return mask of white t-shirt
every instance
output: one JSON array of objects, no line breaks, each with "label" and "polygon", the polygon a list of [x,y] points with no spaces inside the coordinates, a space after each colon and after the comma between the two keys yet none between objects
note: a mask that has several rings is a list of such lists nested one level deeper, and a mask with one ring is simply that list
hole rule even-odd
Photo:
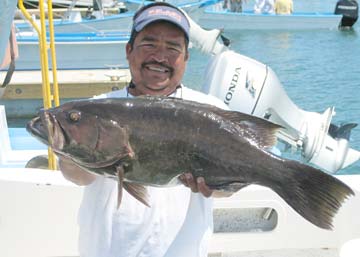
[{"label": "white t-shirt", "polygon": [[[147,187],[150,198],[151,209],[145,206],[130,195],[124,189],[121,205],[117,210],[117,181],[99,176],[93,183],[85,187],[82,203],[79,212],[79,249],[81,257],[184,257],[206,257],[208,242],[213,230],[212,199],[203,197],[200,193],[192,193],[190,189],[182,185],[168,188],[161,188]],[[226,105],[217,98],[182,86],[175,91],[171,96],[214,105],[227,110]],[[101,95],[95,98],[131,97],[125,89]]]}]

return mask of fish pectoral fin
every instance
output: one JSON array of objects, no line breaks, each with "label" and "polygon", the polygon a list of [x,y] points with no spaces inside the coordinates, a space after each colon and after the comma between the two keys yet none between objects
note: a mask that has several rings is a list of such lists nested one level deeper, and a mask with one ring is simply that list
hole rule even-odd
[{"label": "fish pectoral fin", "polygon": [[120,167],[120,166],[116,168],[117,172],[118,180],[118,195],[117,208],[119,208],[122,200],[123,190],[122,192],[124,185],[124,171],[123,167]]},{"label": "fish pectoral fin", "polygon": [[224,184],[212,185],[211,188],[212,189],[219,191],[230,192],[234,193],[245,187],[249,185],[248,183],[236,182],[231,182]]},{"label": "fish pectoral fin", "polygon": [[123,186],[126,191],[136,199],[148,207],[150,207],[149,200],[149,196],[146,187],[142,185],[136,183],[130,182],[123,182]]}]

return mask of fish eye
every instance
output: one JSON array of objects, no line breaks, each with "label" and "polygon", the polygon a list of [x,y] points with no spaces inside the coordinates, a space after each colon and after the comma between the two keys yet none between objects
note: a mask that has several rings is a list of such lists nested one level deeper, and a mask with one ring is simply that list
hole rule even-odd
[{"label": "fish eye", "polygon": [[70,120],[70,121],[75,122],[79,121],[81,117],[81,112],[79,111],[70,111],[68,115],[68,116]]}]

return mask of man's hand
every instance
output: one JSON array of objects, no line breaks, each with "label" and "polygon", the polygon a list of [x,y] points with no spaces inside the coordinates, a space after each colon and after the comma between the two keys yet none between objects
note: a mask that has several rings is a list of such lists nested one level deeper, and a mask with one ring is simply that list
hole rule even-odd
[{"label": "man's hand", "polygon": [[181,182],[192,190],[192,192],[197,192],[202,193],[205,197],[209,197],[212,195],[213,191],[207,186],[203,177],[199,177],[195,180],[192,174],[190,173],[183,173],[179,178]]},{"label": "man's hand", "polygon": [[179,179],[185,186],[189,187],[192,191],[193,192],[197,192],[201,193],[206,197],[210,197],[210,196],[218,198],[229,197],[234,193],[232,192],[228,192],[213,190],[208,187],[203,177],[198,177],[195,182],[195,180],[192,174],[190,173],[185,173],[181,175],[180,175]]}]

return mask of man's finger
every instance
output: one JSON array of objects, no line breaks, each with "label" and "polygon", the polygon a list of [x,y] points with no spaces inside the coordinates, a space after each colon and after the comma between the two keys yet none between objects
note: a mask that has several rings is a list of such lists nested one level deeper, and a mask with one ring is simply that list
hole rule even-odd
[{"label": "man's finger", "polygon": [[203,177],[198,177],[197,180],[197,187],[198,191],[204,195],[206,197],[210,197],[212,195],[213,191],[214,190],[212,190],[207,186]]},{"label": "man's finger", "polygon": [[193,193],[194,192],[198,192],[197,184],[195,180],[194,179],[193,175],[190,173],[185,173],[186,184],[189,186]]}]

